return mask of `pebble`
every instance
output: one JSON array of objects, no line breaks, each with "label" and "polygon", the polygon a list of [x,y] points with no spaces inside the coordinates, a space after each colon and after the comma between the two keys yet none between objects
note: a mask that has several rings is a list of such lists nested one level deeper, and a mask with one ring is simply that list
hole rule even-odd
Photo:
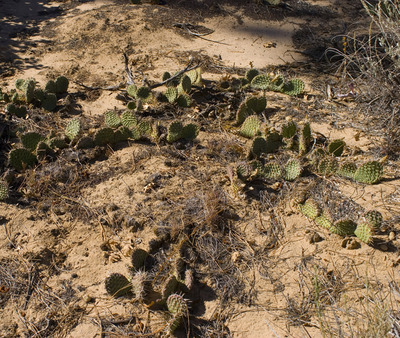
[{"label": "pebble", "polygon": [[346,247],[348,250],[352,250],[360,248],[361,246],[359,242],[353,239],[349,241]]},{"label": "pebble", "polygon": [[321,242],[323,239],[319,233],[317,232],[312,232],[314,233],[310,234],[309,239],[309,243],[311,244],[319,242]]},{"label": "pebble", "polygon": [[384,244],[381,244],[379,247],[380,250],[383,251],[388,251],[388,245]]},{"label": "pebble", "polygon": [[396,239],[396,235],[394,231],[392,231],[390,232],[388,237],[390,241],[392,241]]}]

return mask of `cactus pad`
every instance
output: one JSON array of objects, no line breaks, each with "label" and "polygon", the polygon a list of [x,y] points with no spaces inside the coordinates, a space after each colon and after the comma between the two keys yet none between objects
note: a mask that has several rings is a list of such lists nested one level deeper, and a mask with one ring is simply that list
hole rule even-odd
[{"label": "cactus pad", "polygon": [[236,121],[237,125],[241,125],[251,113],[250,109],[247,107],[246,102],[243,102],[239,107],[236,113]]},{"label": "cactus pad", "polygon": [[42,108],[46,110],[51,112],[52,111],[56,108],[57,104],[57,96],[53,93],[47,93],[46,92],[45,97],[41,102],[41,104]]},{"label": "cactus pad", "polygon": [[322,215],[319,216],[314,219],[316,220],[314,220],[316,224],[324,228],[329,230],[333,225],[333,221],[329,211],[325,210],[323,210]]},{"label": "cactus pad", "polygon": [[338,140],[334,140],[329,143],[327,148],[328,152],[329,153],[337,157],[341,156],[343,152],[346,145],[345,141],[344,141],[340,139],[336,139]]},{"label": "cactus pad", "polygon": [[194,139],[198,136],[199,132],[199,128],[196,124],[190,123],[183,127],[182,132],[182,138],[183,138],[189,141]]},{"label": "cactus pad", "polygon": [[267,179],[279,179],[282,175],[282,171],[280,166],[279,165],[279,164],[272,162],[265,164],[263,171],[263,176]]},{"label": "cactus pad", "polygon": [[337,161],[334,157],[328,156],[322,159],[321,159],[318,165],[318,173],[325,176],[328,176],[336,173],[338,169],[338,165],[339,166]]},{"label": "cactus pad", "polygon": [[181,122],[177,121],[171,123],[168,129],[167,140],[168,143],[172,143],[178,140],[182,137],[183,126]]},{"label": "cactus pad", "polygon": [[302,167],[300,163],[297,159],[289,159],[284,168],[284,179],[288,181],[293,181],[301,175],[302,171]]},{"label": "cactus pad", "polygon": [[165,92],[164,94],[167,99],[169,103],[174,103],[176,100],[178,96],[178,89],[177,91],[176,87],[168,87]]},{"label": "cactus pad", "polygon": [[99,146],[103,146],[110,143],[113,143],[114,139],[114,132],[112,128],[107,127],[105,128],[100,129],[95,133],[94,138],[94,140],[95,144]]},{"label": "cactus pad", "polygon": [[167,302],[167,306],[170,313],[175,317],[181,317],[186,315],[188,311],[188,305],[186,300],[181,295],[177,294],[172,294],[168,297]]},{"label": "cactus pad", "polygon": [[354,234],[363,242],[367,244],[368,244],[372,243],[373,239],[374,230],[372,225],[369,223],[360,223],[361,224],[358,224],[356,230],[355,228]]},{"label": "cactus pad", "polygon": [[269,89],[270,83],[270,79],[267,75],[261,74],[263,75],[258,75],[253,78],[251,82],[251,86],[254,88],[258,89],[265,90]]},{"label": "cactus pad", "polygon": [[95,147],[95,143],[92,137],[88,136],[84,136],[80,138],[76,144],[76,148],[79,149],[90,149]]},{"label": "cactus pad", "polygon": [[20,149],[15,149],[10,151],[9,156],[9,164],[14,168],[19,171],[32,166],[37,162],[37,157],[28,150],[23,148]]},{"label": "cactus pad", "polygon": [[172,275],[168,277],[164,284],[162,288],[162,293],[163,299],[167,299],[170,295],[178,291],[180,284],[176,277],[173,275]]},{"label": "cactus pad", "polygon": [[357,170],[357,166],[354,162],[346,161],[341,164],[337,172],[337,174],[343,177],[350,178],[354,178],[355,173]]},{"label": "cactus pad", "polygon": [[358,182],[368,184],[374,184],[379,182],[383,173],[383,165],[380,163],[376,161],[371,161],[364,164],[357,169],[354,175],[354,179]]},{"label": "cactus pad", "polygon": [[142,249],[138,248],[132,252],[131,259],[132,267],[134,271],[137,271],[141,269],[145,266],[146,259],[148,258],[149,254],[148,252]]},{"label": "cactus pad", "polygon": [[127,87],[127,91],[128,95],[130,95],[132,97],[136,97],[137,90],[137,86],[134,84],[132,84]]},{"label": "cactus pad", "polygon": [[255,76],[259,75],[259,73],[258,69],[253,68],[251,69],[250,69],[246,72],[245,77],[249,83],[250,82],[251,82]]},{"label": "cactus pad", "polygon": [[189,95],[185,94],[182,94],[177,97],[176,102],[179,106],[184,108],[189,107],[190,107],[191,103],[191,99]]},{"label": "cactus pad", "polygon": [[189,93],[191,89],[192,83],[189,77],[190,76],[185,75],[181,78],[180,83],[181,84],[177,87],[180,88],[179,92],[182,93],[182,92],[187,93]]},{"label": "cactus pad", "polygon": [[121,115],[121,122],[123,126],[130,128],[136,126],[138,122],[137,119],[136,115],[130,110],[125,110]]},{"label": "cactus pad", "polygon": [[109,127],[114,128],[118,128],[121,124],[121,120],[117,113],[113,111],[107,111],[105,114],[105,124]]},{"label": "cactus pad", "polygon": [[50,80],[46,83],[45,88],[45,92],[50,93],[56,93],[57,91],[57,86],[55,82],[56,81]]},{"label": "cactus pad", "polygon": [[71,141],[75,139],[79,134],[81,129],[81,124],[79,119],[76,118],[69,121],[65,129],[65,134]]},{"label": "cactus pad", "polygon": [[288,82],[284,84],[281,91],[286,94],[291,96],[295,96],[300,94],[303,93],[305,86],[303,81],[299,79],[293,79]]},{"label": "cactus pad", "polygon": [[116,298],[119,297],[124,296],[130,293],[132,289],[132,286],[128,279],[123,275],[118,273],[114,273],[105,279],[105,287],[108,294]]},{"label": "cactus pad", "polygon": [[256,113],[261,113],[265,110],[267,102],[266,98],[263,96],[258,97],[256,96],[251,96],[253,97],[249,97],[245,102],[248,108],[249,109]]},{"label": "cactus pad", "polygon": [[36,148],[39,142],[43,140],[44,138],[43,136],[38,133],[34,132],[29,132],[24,134],[20,137],[23,147],[31,151],[34,151]]},{"label": "cactus pad", "polygon": [[9,195],[9,187],[7,182],[2,180],[0,180],[0,201],[3,201],[7,199]]},{"label": "cactus pad", "polygon": [[151,91],[152,90],[148,87],[139,87],[136,92],[136,94],[135,96],[137,99],[146,100],[150,97]]},{"label": "cactus pad", "polygon": [[27,110],[25,106],[21,106],[19,107],[16,105],[12,103],[8,103],[6,107],[7,112],[20,118],[22,118],[26,116],[27,112]]},{"label": "cactus pad", "polygon": [[381,227],[383,222],[383,218],[382,214],[378,211],[374,210],[371,210],[367,212],[363,215],[365,222],[371,225],[371,228],[374,232],[379,231],[380,227]]},{"label": "cactus pad", "polygon": [[353,235],[357,225],[356,223],[349,219],[342,219],[337,221],[336,221],[332,227],[328,230],[331,232],[338,235],[343,236]]},{"label": "cactus pad", "polygon": [[56,93],[60,94],[65,93],[67,92],[69,84],[69,80],[64,76],[58,76],[55,81],[56,89]]},{"label": "cactus pad", "polygon": [[250,176],[252,171],[252,166],[250,165],[246,162],[241,162],[236,165],[236,172],[239,178],[243,180],[247,180]]},{"label": "cactus pad", "polygon": [[252,115],[248,117],[247,117],[245,121],[243,123],[240,130],[240,134],[245,137],[250,138],[252,138],[260,133],[260,129],[261,123],[259,119],[256,115]]},{"label": "cactus pad", "polygon": [[285,138],[291,138],[295,136],[297,131],[297,126],[295,122],[291,121],[282,126],[282,137]]},{"label": "cactus pad", "polygon": [[307,199],[304,204],[299,204],[298,207],[300,212],[308,218],[312,220],[315,220],[321,214],[321,210],[318,204],[315,200],[311,199]]}]

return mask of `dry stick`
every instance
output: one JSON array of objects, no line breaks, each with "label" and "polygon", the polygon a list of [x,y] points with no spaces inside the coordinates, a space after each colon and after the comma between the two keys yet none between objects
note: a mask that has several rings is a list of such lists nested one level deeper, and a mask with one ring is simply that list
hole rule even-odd
[{"label": "dry stick", "polygon": [[200,67],[201,63],[196,64],[195,66],[191,66],[193,62],[193,58],[191,56],[189,63],[185,68],[166,80],[159,83],[154,84],[148,87],[151,89],[153,89],[161,86],[180,76],[186,72],[197,68]]},{"label": "dry stick", "polygon": [[[175,23],[177,24],[173,24],[173,27],[181,28],[186,30],[189,34],[202,39],[210,42],[217,43],[230,46],[229,45],[229,44],[222,42],[205,38],[203,37],[210,34],[213,32],[202,34],[196,33],[190,30],[188,27],[191,24],[179,23]],[[191,26],[193,26],[192,24]]]},{"label": "dry stick", "polygon": [[113,91],[118,90],[123,87],[126,85],[123,83],[121,83],[117,85],[105,87],[96,87],[84,85],[83,83],[76,81],[72,81],[76,84],[86,89],[91,90],[108,90]]}]

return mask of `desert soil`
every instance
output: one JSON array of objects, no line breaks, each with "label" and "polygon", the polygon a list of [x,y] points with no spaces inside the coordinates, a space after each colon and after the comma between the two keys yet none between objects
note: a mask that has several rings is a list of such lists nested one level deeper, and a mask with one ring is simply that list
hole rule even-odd
[{"label": "desert soil", "polygon": [[[12,177],[8,199],[0,203],[0,277],[1,337],[91,337],[166,336],[165,320],[168,310],[150,299],[139,300],[133,296],[113,297],[106,293],[105,280],[112,273],[130,274],[132,252],[138,248],[149,251],[153,259],[147,268],[147,282],[156,294],[170,275],[193,271],[193,287],[182,292],[189,301],[189,309],[175,335],[194,337],[283,337],[362,336],[387,317],[394,318],[399,305],[399,200],[400,196],[399,159],[389,157],[386,161],[383,178],[379,184],[367,185],[339,177],[307,174],[293,182],[256,180],[243,183],[230,176],[237,163],[245,161],[251,141],[239,135],[234,123],[236,110],[245,97],[262,93],[252,90],[230,90],[223,87],[253,67],[265,73],[283,74],[288,78],[301,78],[306,84],[304,93],[295,97],[267,90],[267,107],[262,116],[267,126],[279,130],[289,119],[301,124],[309,120],[314,139],[343,139],[346,143],[345,157],[360,162],[384,158],[380,151],[381,133],[372,133],[359,105],[352,96],[344,99],[327,97],[327,87],[343,94],[350,92],[343,73],[325,49],[337,48],[340,34],[368,31],[369,23],[358,1],[313,0],[301,1],[288,0],[275,7],[256,1],[168,1],[160,6],[149,3],[135,5],[126,0],[81,0],[45,1],[3,0],[0,4],[0,87],[4,91],[14,88],[16,79],[34,78],[42,88],[48,80],[64,74],[70,81],[68,93],[59,99],[56,111],[51,113],[35,109],[24,119],[7,116],[4,102],[0,102],[0,112],[7,127],[2,135],[1,166],[3,179]],[[192,106],[185,108],[154,101],[145,104],[139,115],[165,129],[174,120],[198,124],[200,132],[194,141],[169,144],[150,140],[132,141],[100,147],[83,152],[72,147],[58,151],[56,158],[42,160],[34,167],[15,173],[8,164],[8,151],[18,146],[18,132],[34,131],[47,135],[50,131],[61,132],[72,118],[79,118],[86,134],[103,126],[105,111],[126,109],[127,76],[124,53],[136,84],[160,82],[164,71],[174,73],[185,68],[190,59],[201,64],[203,83],[192,90]],[[293,203],[293,195],[305,187],[315,195],[315,199],[329,207],[335,219],[347,217],[357,221],[366,210],[377,210],[383,214],[384,224],[373,245],[367,245],[353,236],[345,238],[332,234],[300,214]],[[282,157],[271,153],[270,157],[282,162],[292,155],[288,152]],[[165,91],[162,85],[153,92]],[[212,34],[196,36],[194,32]]]}]

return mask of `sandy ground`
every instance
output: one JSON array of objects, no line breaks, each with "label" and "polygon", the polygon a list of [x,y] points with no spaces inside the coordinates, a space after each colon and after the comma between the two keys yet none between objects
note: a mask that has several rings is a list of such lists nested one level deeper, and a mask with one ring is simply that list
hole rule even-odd
[{"label": "sandy ground", "polygon": [[[284,337],[363,336],[367,327],[375,325],[373,315],[377,312],[392,316],[398,309],[398,256],[399,171],[398,161],[388,161],[381,184],[365,185],[335,177],[304,178],[295,182],[256,183],[245,186],[238,195],[233,192],[227,168],[244,159],[243,151],[250,143],[227,126],[227,115],[236,110],[244,95],[210,92],[192,95],[199,99],[188,109],[145,106],[143,118],[151,118],[166,126],[174,119],[201,124],[199,135],[191,146],[180,147],[143,141],[98,149],[84,158],[66,152],[56,160],[16,174],[9,200],[0,203],[0,283],[8,288],[0,297],[0,337],[98,337],[163,336],[166,309],[154,307],[150,300],[138,301],[131,297],[112,298],[105,290],[104,281],[111,273],[129,274],[132,251],[139,247],[151,252],[156,263],[147,275],[155,292],[159,292],[176,265],[176,253],[181,252],[187,270],[194,270],[195,286],[184,296],[191,300],[189,314],[175,334],[184,337]],[[336,73],[319,72],[323,51],[336,35],[343,33],[343,22],[352,28],[363,29],[359,5],[345,1],[286,1],[276,8],[259,2],[194,1],[190,7],[185,1],[167,1],[166,5],[132,4],[127,1],[5,1],[0,2],[0,87],[9,91],[18,78],[35,78],[41,87],[50,79],[63,74],[70,79],[69,92],[73,101],[67,108],[26,123],[31,127],[46,133],[46,123],[61,129],[70,119],[78,117],[85,121],[88,132],[102,124],[104,112],[111,109],[124,109],[127,78],[123,54],[127,54],[135,83],[159,82],[165,70],[173,73],[184,68],[190,57],[201,62],[204,88],[240,76],[251,67],[302,78],[306,83],[306,93],[298,98],[267,91],[268,124],[279,129],[288,117],[300,123],[309,118],[314,137],[322,135],[330,139],[344,139],[347,145],[346,156],[359,162],[380,157],[373,151],[379,141],[365,130],[355,102],[348,100],[328,100],[325,92],[327,84],[336,83],[338,92],[344,90]],[[349,248],[348,241],[321,228],[298,213],[291,199],[301,185],[317,182],[316,193],[330,201],[335,219],[350,217],[356,220],[367,210],[379,210],[386,220],[377,245],[371,246],[352,239],[357,245]],[[211,105],[218,106],[214,117],[202,114]],[[2,160],[3,178],[7,173],[6,161]],[[106,90],[110,86],[119,86],[117,90]],[[162,238],[159,249],[152,248]]]}]

